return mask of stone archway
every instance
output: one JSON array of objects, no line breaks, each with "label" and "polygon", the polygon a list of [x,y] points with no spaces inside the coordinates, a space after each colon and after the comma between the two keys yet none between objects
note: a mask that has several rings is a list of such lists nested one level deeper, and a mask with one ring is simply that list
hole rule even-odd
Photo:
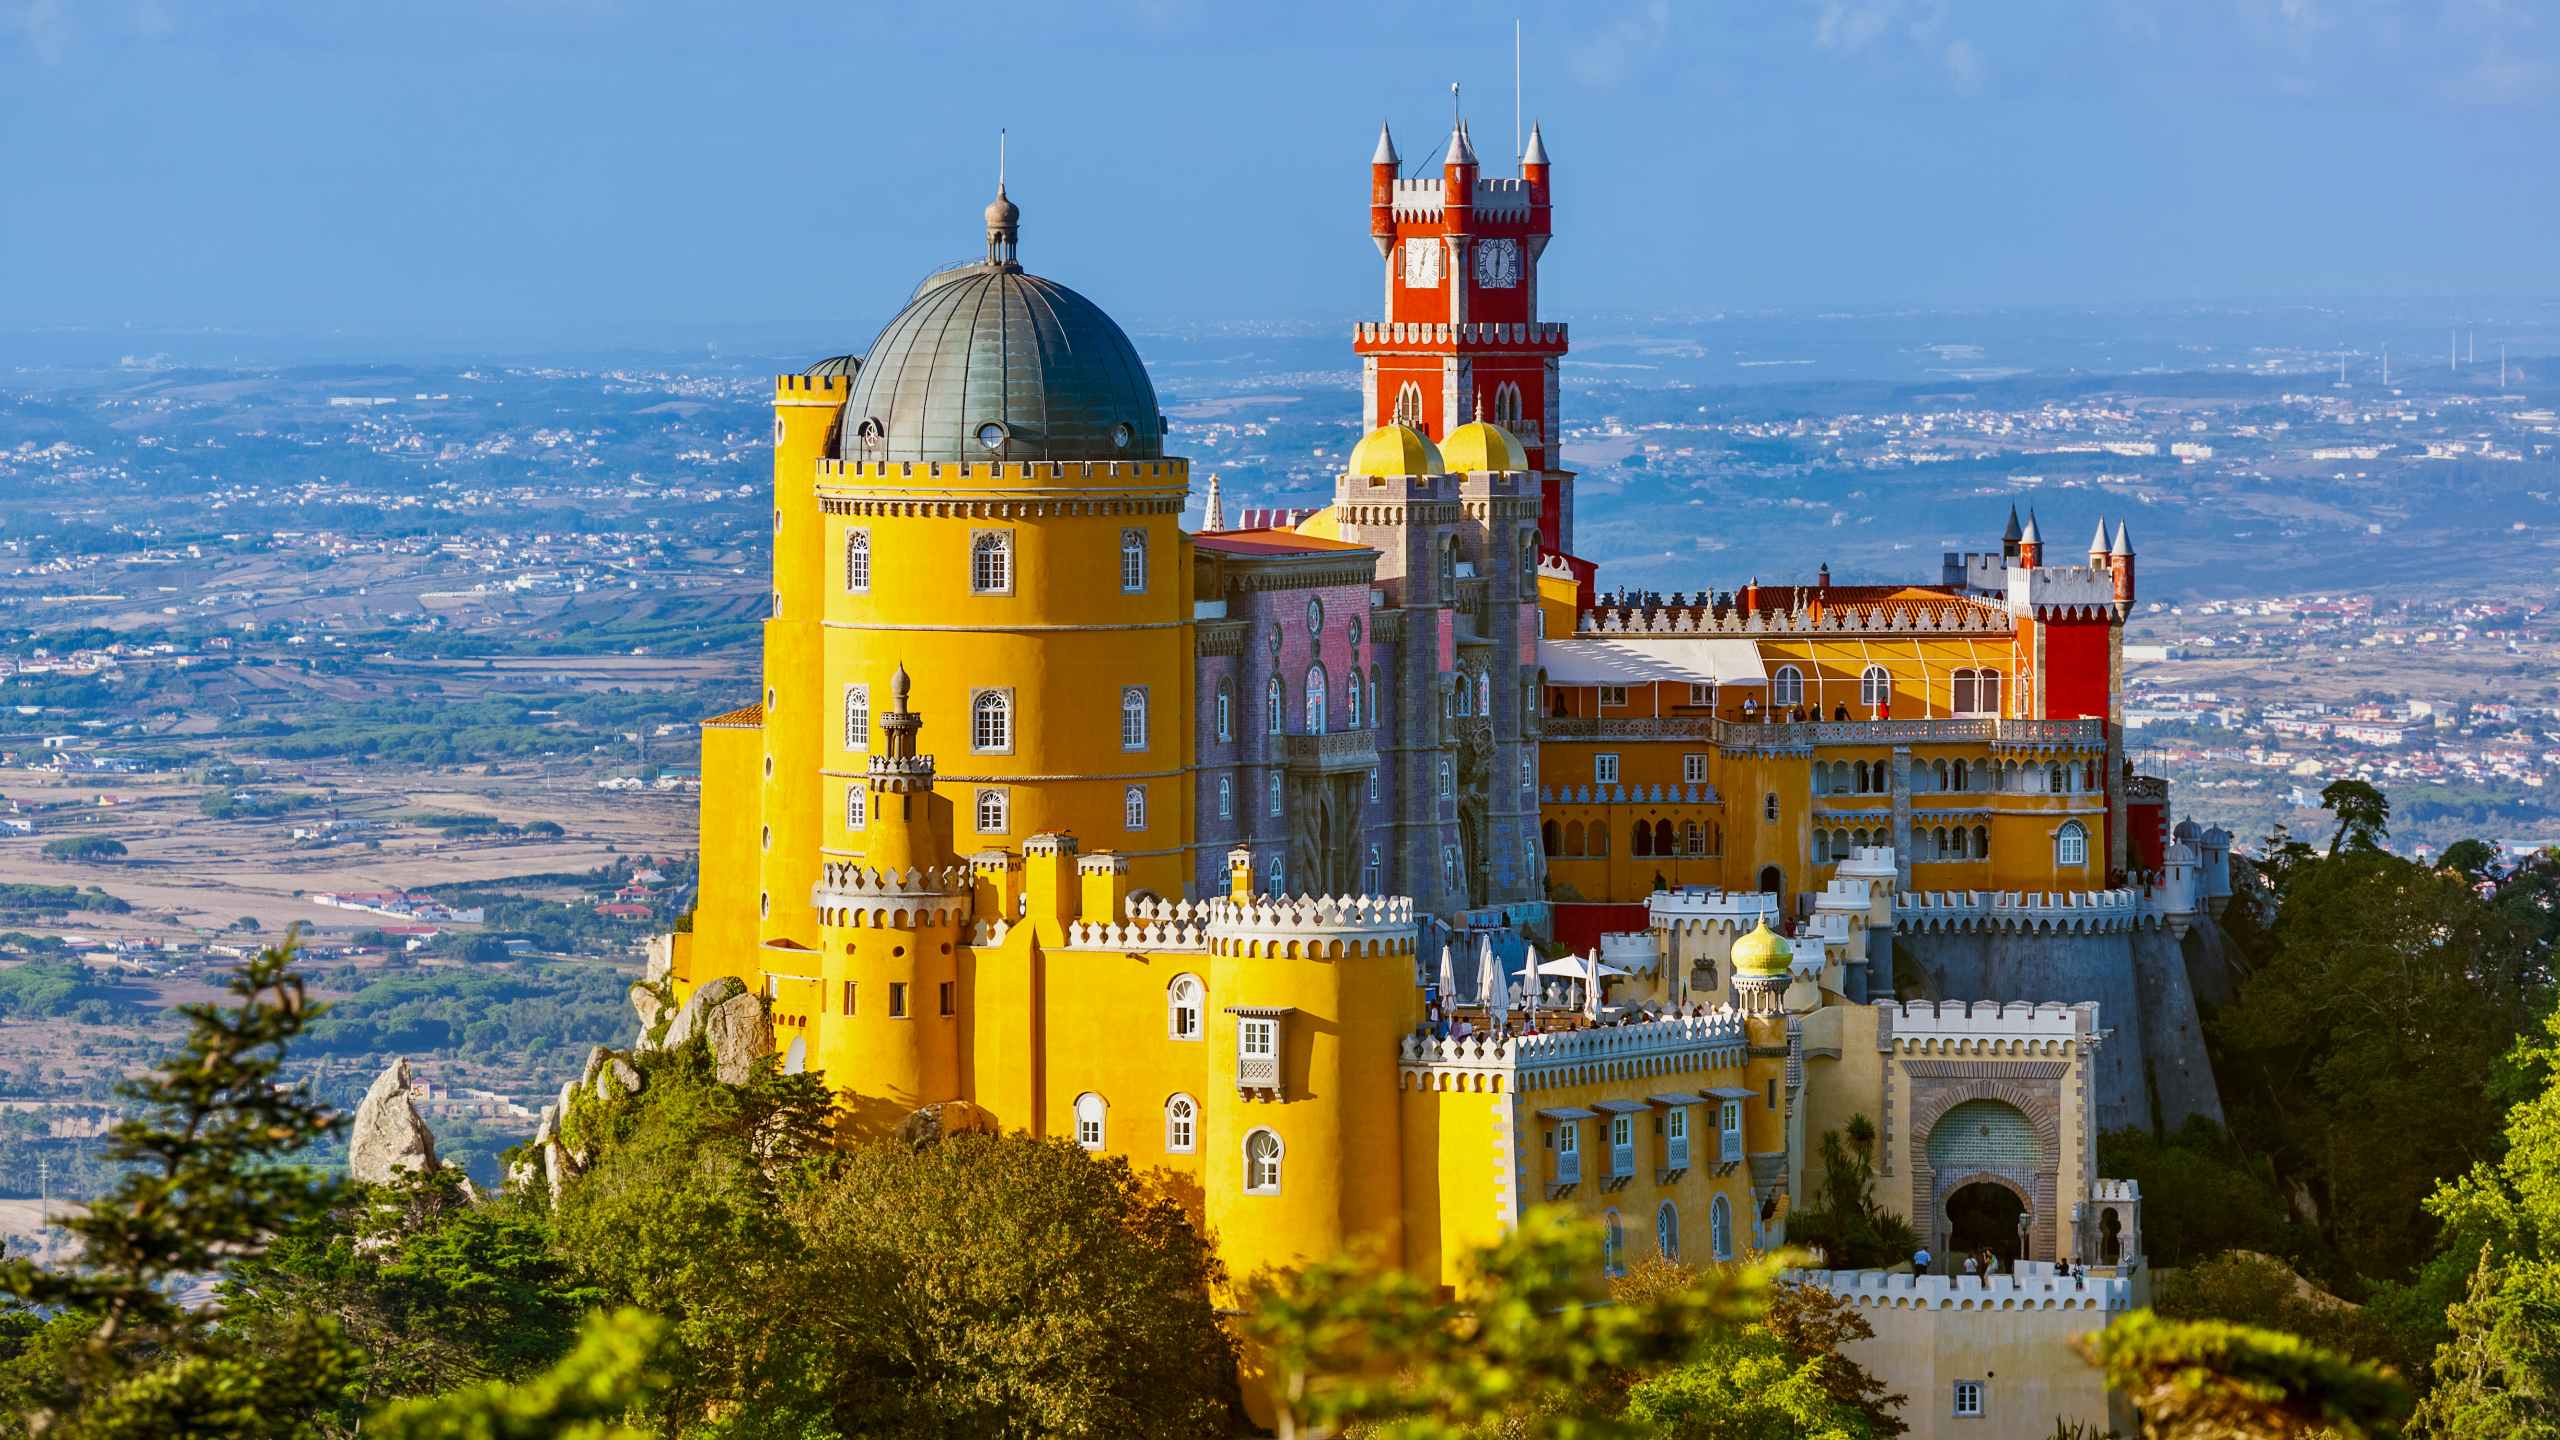
[{"label": "stone archway", "polygon": [[[2031,1086],[2012,1079],[1924,1073],[1946,1062],[1921,1062],[1903,1067],[1913,1080],[1911,1213],[1931,1247],[1945,1250],[1952,1236],[1946,1206],[1955,1189],[1986,1180],[2016,1192],[2030,1223],[2025,1258],[2056,1260],[2061,1239],[2057,1224],[2060,1144],[2059,1098],[2055,1088]],[[1991,1125],[1998,1133],[1990,1137],[1941,1134],[1941,1125],[1952,1116],[1958,1125]]]},{"label": "stone archway", "polygon": [[2010,1175],[1987,1171],[1949,1176],[1940,1181],[1946,1195],[1939,1208],[1945,1236],[1943,1247],[1950,1272],[1961,1274],[1963,1257],[1987,1249],[1999,1256],[2006,1269],[2022,1258],[2021,1240],[2037,1219],[2029,1187]]}]

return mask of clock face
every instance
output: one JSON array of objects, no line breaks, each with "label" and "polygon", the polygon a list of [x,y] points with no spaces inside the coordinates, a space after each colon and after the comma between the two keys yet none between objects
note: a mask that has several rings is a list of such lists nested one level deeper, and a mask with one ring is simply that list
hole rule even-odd
[{"label": "clock face", "polygon": [[1478,242],[1474,252],[1475,281],[1480,287],[1490,289],[1516,288],[1520,277],[1520,254],[1518,240],[1509,238],[1494,238]]},{"label": "clock face", "polygon": [[1412,239],[1404,243],[1405,272],[1404,283],[1409,288],[1433,288],[1439,286],[1441,275],[1441,248],[1438,240]]}]

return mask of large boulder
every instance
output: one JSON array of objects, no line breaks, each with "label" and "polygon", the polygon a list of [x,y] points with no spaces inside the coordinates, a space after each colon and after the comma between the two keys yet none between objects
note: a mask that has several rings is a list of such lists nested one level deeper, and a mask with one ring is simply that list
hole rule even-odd
[{"label": "large boulder", "polygon": [[659,1025],[667,1010],[666,998],[659,982],[635,982],[629,989],[629,997],[638,1018],[640,1036],[639,1049],[651,1048],[651,1034]]},{"label": "large boulder", "polygon": [[994,1127],[990,1117],[974,1103],[963,1099],[930,1104],[912,1111],[901,1123],[900,1138],[911,1147],[920,1148],[937,1143],[951,1136],[976,1133],[993,1133]]},{"label": "large boulder", "polygon": [[375,1184],[390,1183],[398,1171],[431,1171],[438,1168],[433,1134],[414,1107],[408,1061],[399,1057],[376,1079],[355,1113],[350,1133],[348,1168],[356,1181]]},{"label": "large boulder", "polygon": [[748,990],[738,978],[723,976],[704,984],[687,1000],[668,1029],[663,1046],[671,1051],[682,1047],[699,1034],[706,1039],[714,1059],[717,1078],[728,1085],[745,1083],[755,1063],[775,1051],[772,1027],[762,999]]}]

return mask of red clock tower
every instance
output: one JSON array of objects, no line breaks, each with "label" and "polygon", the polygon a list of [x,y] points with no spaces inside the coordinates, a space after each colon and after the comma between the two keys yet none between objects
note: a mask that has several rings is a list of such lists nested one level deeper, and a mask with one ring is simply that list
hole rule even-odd
[{"label": "red clock tower", "polygon": [[1568,347],[1566,325],[1538,320],[1538,263],[1551,234],[1550,168],[1541,133],[1533,126],[1515,178],[1485,177],[1463,121],[1453,128],[1438,175],[1403,177],[1397,151],[1383,123],[1371,164],[1370,226],[1383,263],[1383,320],[1357,326],[1354,346],[1363,361],[1366,425],[1405,424],[1438,441],[1469,420],[1491,420],[1516,436],[1542,479],[1541,540],[1549,554],[1569,554],[1572,540],[1571,474],[1556,467],[1559,364]]}]

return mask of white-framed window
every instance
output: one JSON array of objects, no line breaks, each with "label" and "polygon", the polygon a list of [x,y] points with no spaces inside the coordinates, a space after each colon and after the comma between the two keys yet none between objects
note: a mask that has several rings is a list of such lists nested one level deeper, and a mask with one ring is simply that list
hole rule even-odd
[{"label": "white-framed window", "polygon": [[1678,1260],[1680,1252],[1680,1224],[1678,1210],[1674,1203],[1666,1200],[1658,1207],[1656,1217],[1656,1233],[1658,1254],[1666,1260]]},{"label": "white-framed window", "polygon": [[867,685],[847,685],[844,689],[843,707],[844,713],[844,745],[847,750],[862,751],[868,749],[870,722],[870,710]]},{"label": "white-framed window", "polygon": [[973,691],[971,703],[971,750],[978,753],[1010,753],[1012,749],[1013,723],[1012,693],[1009,689],[990,688]]},{"label": "white-framed window", "polygon": [[1624,1260],[1624,1225],[1619,1213],[1615,1209],[1603,1212],[1604,1278],[1616,1278],[1624,1275],[1626,1271]]},{"label": "white-framed window", "polygon": [[1704,683],[1693,682],[1688,685],[1688,704],[1693,707],[1713,708],[1715,704],[1715,686],[1712,682]]},{"label": "white-framed window", "polygon": [[971,558],[971,587],[974,594],[1009,594],[1014,587],[1012,534],[1008,531],[978,531],[973,536]]},{"label": "white-framed window", "polygon": [[1279,857],[1273,857],[1266,867],[1265,895],[1277,897],[1285,894],[1286,876],[1285,864]]},{"label": "white-framed window", "polygon": [[1705,784],[1708,779],[1708,754],[1701,752],[1689,752],[1682,755],[1682,774],[1684,784],[1695,785]]},{"label": "white-framed window", "polygon": [[1635,1164],[1635,1128],[1633,1114],[1620,1112],[1611,1115],[1609,1132],[1612,1176],[1632,1175]]},{"label": "white-framed window", "polygon": [[1275,771],[1268,776],[1267,791],[1267,815],[1278,816],[1283,813],[1283,786],[1281,774]]},{"label": "white-framed window", "polygon": [[1372,665],[1367,685],[1367,707],[1373,724],[1377,723],[1381,713],[1379,702],[1379,667]]},{"label": "white-framed window", "polygon": [[1086,1150],[1099,1151],[1104,1147],[1106,1135],[1107,1102],[1096,1092],[1085,1092],[1077,1097],[1074,1104],[1077,1143]]},{"label": "white-framed window", "polygon": [[1268,681],[1266,707],[1266,732],[1276,736],[1284,731],[1284,709],[1283,688],[1279,677],[1275,675]]},{"label": "white-framed window", "polygon": [[1521,413],[1521,390],[1516,382],[1504,381],[1497,386],[1493,395],[1492,410],[1494,424],[1517,437],[1520,429]]},{"label": "white-framed window", "polygon": [[1461,852],[1457,846],[1444,847],[1443,864],[1446,889],[1453,895],[1460,889],[1461,861]]},{"label": "white-framed window", "polygon": [[1534,750],[1525,749],[1521,755],[1520,782],[1524,791],[1533,791],[1536,787],[1536,756]]},{"label": "white-framed window", "polygon": [[1380,799],[1380,783],[1378,771],[1373,768],[1368,772],[1367,783],[1367,799],[1374,803]]},{"label": "white-framed window", "polygon": [[1196,1150],[1198,1110],[1197,1102],[1187,1095],[1177,1093],[1168,1099],[1165,1110],[1165,1148],[1168,1153],[1192,1153]]},{"label": "white-framed window", "polygon": [[1205,1006],[1205,987],[1196,976],[1184,974],[1176,977],[1167,988],[1168,1030],[1170,1038],[1183,1041],[1197,1041],[1203,1038],[1203,1018]]},{"label": "white-framed window", "polygon": [[1959,715],[1997,715],[2000,703],[2000,671],[1986,669],[1977,671],[1969,668],[1955,671],[1952,678],[1952,710]]},{"label": "white-framed window", "polygon": [[1149,694],[1146,686],[1130,686],[1123,689],[1121,697],[1121,743],[1124,751],[1143,751],[1148,747],[1149,727]]},{"label": "white-framed window", "polygon": [[1367,857],[1364,869],[1364,890],[1372,894],[1379,893],[1382,870],[1382,854],[1380,845],[1373,844],[1367,847]]},{"label": "white-framed window", "polygon": [[1616,785],[1620,779],[1620,756],[1614,753],[1601,753],[1593,755],[1593,769],[1594,783],[1602,785]]},{"label": "white-framed window", "polygon": [[2087,832],[2079,821],[2065,821],[2055,835],[2055,863],[2057,868],[2070,869],[2083,868],[2087,862]]},{"label": "white-framed window", "polygon": [[981,834],[1002,834],[1009,830],[1009,793],[1003,788],[982,788],[976,792],[973,806],[977,832]]},{"label": "white-framed window", "polygon": [[1628,703],[1628,688],[1621,685],[1601,685],[1599,689],[1599,705],[1603,708],[1624,708]]},{"label": "white-framed window", "polygon": [[1804,695],[1803,677],[1802,672],[1797,666],[1791,664],[1781,666],[1772,677],[1772,705],[1782,707],[1791,707],[1802,703]]},{"label": "white-framed window", "polygon": [[1233,810],[1233,785],[1232,776],[1220,775],[1217,781],[1217,802],[1216,813],[1218,818],[1223,820],[1232,818]]},{"label": "white-framed window", "polygon": [[1124,791],[1124,828],[1133,832],[1144,831],[1147,827],[1147,808],[1148,800],[1147,787],[1141,784],[1128,786]]},{"label": "white-framed window", "polygon": [[1967,1379],[1953,1381],[1952,1416],[1959,1418],[1982,1418],[1985,1413],[1985,1384],[1980,1381]]},{"label": "white-framed window", "polygon": [[1281,1188],[1284,1147],[1276,1133],[1266,1128],[1259,1128],[1246,1135],[1243,1148],[1246,1193],[1256,1195],[1278,1194]]},{"label": "white-framed window", "polygon": [[1304,684],[1304,707],[1306,731],[1310,734],[1322,734],[1327,732],[1327,675],[1319,663],[1310,667],[1306,674]]},{"label": "white-framed window", "polygon": [[1886,704],[1890,694],[1890,678],[1885,668],[1879,665],[1869,665],[1862,671],[1860,683],[1860,705],[1871,709]]},{"label": "white-framed window", "polygon": [[1738,1100],[1726,1099],[1719,1105],[1720,1161],[1725,1164],[1739,1161],[1743,1156],[1742,1108]]},{"label": "white-framed window", "polygon": [[1445,799],[1454,793],[1454,774],[1452,762],[1448,759],[1442,757],[1437,763],[1436,779],[1438,796]]},{"label": "white-framed window", "polygon": [[846,532],[845,553],[845,586],[849,593],[865,593],[869,590],[871,558],[868,529],[851,529]]},{"label": "white-framed window", "polygon": [[845,807],[845,823],[848,831],[862,831],[867,825],[867,791],[863,784],[857,782],[846,786]]},{"label": "white-framed window", "polygon": [[1233,738],[1233,688],[1230,682],[1221,679],[1216,692],[1214,704],[1215,736],[1219,742],[1230,742]]},{"label": "white-framed window", "polygon": [[1358,730],[1362,723],[1362,687],[1355,667],[1344,688],[1347,728]]},{"label": "white-framed window", "polygon": [[1731,1261],[1734,1257],[1732,1226],[1732,1208],[1727,1196],[1719,1194],[1714,1197],[1710,1209],[1710,1240],[1713,1259],[1720,1261]]},{"label": "white-framed window", "polygon": [[[1417,382],[1407,382],[1399,388],[1394,409],[1394,423],[1417,429],[1423,424],[1424,416],[1422,391]],[[1416,262],[1407,259],[1408,286],[1415,284],[1411,277]]]},{"label": "white-framed window", "polygon": [[1556,1155],[1556,1178],[1559,1183],[1580,1183],[1579,1136],[1579,1121],[1567,1119],[1558,1122],[1554,1131]]},{"label": "white-framed window", "polygon": [[1664,1114],[1665,1164],[1672,1168],[1686,1169],[1689,1163],[1688,1109],[1684,1104],[1668,1107]]},{"label": "white-framed window", "polygon": [[1146,532],[1139,527],[1122,530],[1121,541],[1121,589],[1123,593],[1144,593],[1148,586],[1148,553]]}]

